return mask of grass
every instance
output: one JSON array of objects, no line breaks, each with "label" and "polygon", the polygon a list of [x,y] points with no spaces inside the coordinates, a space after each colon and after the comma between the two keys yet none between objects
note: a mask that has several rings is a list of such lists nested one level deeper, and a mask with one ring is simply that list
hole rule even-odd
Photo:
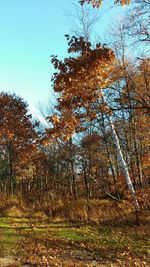
[{"label": "grass", "polygon": [[[98,224],[79,221],[75,223],[68,221],[55,220],[51,221],[42,219],[42,217],[18,218],[6,217],[8,218],[0,218],[0,257],[14,255],[19,258],[21,258],[21,263],[29,266],[49,266],[80,267],[87,266],[91,267],[104,266],[132,266],[146,266],[150,266],[150,238],[149,218],[147,221],[148,216],[144,218],[145,222],[138,227],[127,220],[123,224],[121,220],[117,223],[115,214],[113,218],[113,212],[106,214],[105,209],[110,205],[108,200],[97,201],[92,201],[94,206],[101,204],[106,217],[106,224],[101,212],[101,223]],[[109,208],[112,210],[111,203]]]},{"label": "grass", "polygon": [[[87,262],[88,265],[95,261],[96,266],[110,266],[109,264],[115,264],[111,266],[121,266],[119,263],[124,264],[124,262],[129,261],[127,266],[144,266],[144,261],[146,266],[150,266],[149,230],[148,226],[130,227],[126,226],[122,227],[106,226],[96,226],[79,224],[74,224],[67,222],[51,223],[47,221],[43,222],[25,218],[0,218],[0,252],[1,256],[6,255],[13,251],[17,255],[22,257],[22,262],[28,262],[32,264],[40,264],[34,266],[47,266],[42,260],[44,256],[52,264],[49,266],[59,266],[54,263],[60,264],[60,262],[64,262],[62,266],[67,266],[67,262],[71,261],[76,262],[76,266],[84,266],[82,262]],[[134,264],[134,258],[136,263]],[[135,265],[139,263],[140,265]],[[109,265],[104,265],[106,263]]]},{"label": "grass", "polygon": [[17,239],[15,231],[14,231],[8,223],[6,219],[5,218],[1,218],[0,223],[0,256],[4,256],[10,253],[10,249],[11,251],[14,247],[14,243],[15,244]]}]

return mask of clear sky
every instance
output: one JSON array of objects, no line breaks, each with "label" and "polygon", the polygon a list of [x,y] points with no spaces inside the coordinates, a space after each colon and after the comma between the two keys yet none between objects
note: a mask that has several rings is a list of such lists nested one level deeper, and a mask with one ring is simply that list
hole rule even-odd
[{"label": "clear sky", "polygon": [[[39,101],[43,102],[51,98],[51,85],[50,81],[53,70],[50,60],[50,56],[53,54],[59,56],[59,58],[64,58],[66,51],[66,41],[64,34],[69,33],[71,29],[68,19],[66,15],[67,11],[71,9],[71,3],[77,3],[78,0],[32,0],[0,0],[0,91],[7,91],[14,92],[24,98],[29,104],[31,111],[34,111]],[[109,24],[107,15],[106,18],[97,27],[99,34],[104,34],[105,27]],[[73,13],[73,8],[71,12]]]}]

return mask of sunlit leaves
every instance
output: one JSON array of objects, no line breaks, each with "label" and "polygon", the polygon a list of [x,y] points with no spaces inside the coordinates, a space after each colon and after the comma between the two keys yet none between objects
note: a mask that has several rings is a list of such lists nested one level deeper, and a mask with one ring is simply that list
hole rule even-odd
[{"label": "sunlit leaves", "polygon": [[1,151],[3,151],[3,160],[7,162],[9,166],[9,170],[5,170],[11,173],[9,174],[16,173],[20,173],[26,165],[31,155],[31,151],[33,151],[35,139],[37,137],[32,124],[30,120],[31,116],[27,114],[28,112],[28,107],[26,103],[19,97],[14,94],[13,95],[5,93],[1,93],[0,96],[0,143]]},{"label": "sunlit leaves", "polygon": [[[86,3],[90,4],[95,8],[99,8],[101,6],[102,2],[102,0],[81,0],[79,1],[81,5],[85,4]],[[114,0],[114,4],[117,4],[118,3],[122,5],[130,4],[131,0]]]},{"label": "sunlit leaves", "polygon": [[68,42],[68,52],[71,53],[73,57],[65,58],[63,62],[58,60],[58,58],[54,56],[52,58],[52,62],[54,66],[57,71],[54,75],[52,79],[54,84],[54,88],[55,92],[60,92],[60,96],[58,100],[57,110],[62,113],[59,119],[56,115],[49,118],[53,124],[57,134],[61,131],[61,135],[64,131],[69,133],[69,137],[74,131],[74,130],[79,131],[79,129],[83,129],[81,125],[83,120],[78,116],[84,113],[84,118],[87,120],[92,120],[96,119],[96,114],[93,113],[91,109],[91,104],[95,102],[100,97],[101,93],[101,89],[108,87],[112,82],[111,73],[114,67],[113,62],[115,61],[115,57],[112,50],[98,43],[95,48],[92,48],[91,44],[85,41],[83,37],[78,38],[74,36],[70,38],[68,34],[66,37]]}]

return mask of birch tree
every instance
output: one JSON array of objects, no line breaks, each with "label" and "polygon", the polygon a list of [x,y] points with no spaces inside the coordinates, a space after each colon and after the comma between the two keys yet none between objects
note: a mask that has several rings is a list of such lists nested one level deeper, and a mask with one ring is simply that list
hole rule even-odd
[{"label": "birch tree", "polygon": [[116,77],[114,74],[116,63],[116,59],[112,50],[99,44],[96,45],[95,49],[92,50],[91,43],[85,41],[83,37],[78,38],[74,36],[71,39],[67,34],[68,46],[69,44],[68,53],[77,53],[77,57],[73,56],[60,61],[57,57],[53,57],[52,61],[57,72],[53,76],[54,91],[60,93],[57,109],[60,113],[60,115],[55,115],[48,118],[52,123],[55,126],[49,130],[49,135],[55,138],[59,137],[61,135],[65,140],[70,139],[74,132],[82,131],[85,129],[84,124],[85,122],[94,120],[97,116],[96,112],[92,110],[92,105],[96,100],[100,101],[99,109],[106,114],[107,114],[118,156],[120,164],[125,176],[127,185],[133,198],[136,211],[140,210],[138,202],[130,177],[127,165],[124,159],[119,142],[111,116],[111,111],[106,101],[103,89],[108,87],[114,83]]}]

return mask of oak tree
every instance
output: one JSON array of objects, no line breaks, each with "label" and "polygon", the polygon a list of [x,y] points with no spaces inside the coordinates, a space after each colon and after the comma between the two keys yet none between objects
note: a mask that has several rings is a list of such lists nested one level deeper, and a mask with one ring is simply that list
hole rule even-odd
[{"label": "oak tree", "polygon": [[14,94],[11,94],[2,92],[0,95],[0,151],[2,160],[4,165],[5,162],[5,169],[1,175],[1,179],[3,179],[8,185],[13,193],[16,182],[17,177],[22,176],[28,165],[31,157],[31,154],[34,148],[34,143],[37,136],[34,130],[34,127],[31,122],[31,115],[28,114],[28,106],[26,102],[22,99]]},{"label": "oak tree", "polygon": [[52,61],[57,71],[53,76],[54,88],[55,92],[60,92],[61,96],[58,100],[58,104],[57,109],[61,112],[60,116],[55,115],[49,118],[55,127],[49,131],[49,134],[54,137],[59,137],[60,133],[65,138],[70,139],[73,133],[84,130],[84,122],[90,120],[94,120],[97,116],[95,112],[93,112],[92,105],[95,101],[99,101],[99,109],[108,115],[108,119],[116,147],[118,158],[118,160],[126,178],[126,182],[134,200],[135,206],[137,211],[140,209],[132,183],[130,177],[127,165],[124,159],[117,134],[111,116],[111,110],[108,105],[104,94],[103,89],[108,87],[114,83],[114,66],[116,62],[114,54],[112,50],[99,44],[96,45],[95,49],[92,49],[91,44],[85,41],[83,37],[78,38],[74,36],[70,39],[68,35],[67,37],[69,47],[67,52],[72,53],[77,53],[77,56],[64,59],[64,63],[56,58],[58,57],[53,57]]}]

